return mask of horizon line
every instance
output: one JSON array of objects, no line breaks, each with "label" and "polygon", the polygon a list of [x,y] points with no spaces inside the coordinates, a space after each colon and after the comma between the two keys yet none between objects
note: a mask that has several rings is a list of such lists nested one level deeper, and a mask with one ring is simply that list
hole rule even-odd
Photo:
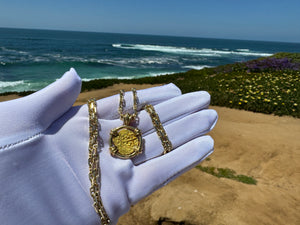
[{"label": "horizon line", "polygon": [[53,31],[72,32],[92,33],[97,33],[116,34],[134,35],[149,36],[157,36],[170,37],[187,38],[204,39],[208,39],[227,40],[245,41],[262,42],[268,42],[296,44],[300,44],[300,42],[292,41],[285,41],[259,40],[247,39],[227,38],[206,37],[193,36],[189,36],[169,35],[160,34],[138,33],[124,33],[116,32],[96,31],[89,31],[69,30],[60,29],[42,28],[29,28],[9,27],[0,27],[0,29],[15,29],[32,30],[36,30]]}]

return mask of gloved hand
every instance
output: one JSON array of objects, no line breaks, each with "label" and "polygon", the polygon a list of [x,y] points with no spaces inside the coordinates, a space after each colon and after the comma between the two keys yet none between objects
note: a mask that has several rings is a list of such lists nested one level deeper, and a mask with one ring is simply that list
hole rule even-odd
[{"label": "gloved hand", "polygon": [[[81,81],[73,68],[59,80],[42,90],[24,98],[0,103],[0,220],[2,225],[13,225],[20,224],[29,225],[52,224],[64,225],[73,224],[83,225],[99,224],[99,218],[92,206],[93,202],[89,194],[88,161],[89,123],[87,105],[72,107],[80,91]],[[143,110],[138,114],[139,120],[138,127],[142,132],[145,145],[143,153],[131,159],[121,159],[110,156],[108,141],[110,130],[123,124],[118,115],[119,95],[98,100],[97,105],[100,127],[100,137],[104,143],[100,151],[101,189],[102,201],[107,213],[111,220],[112,224],[116,224],[120,216],[128,211],[131,205],[148,195],[199,163],[213,151],[213,140],[204,134],[210,131],[216,123],[217,115],[215,111],[207,109],[211,97],[205,92],[197,92],[181,95],[180,90],[173,84],[137,91],[140,107],[146,104],[153,104],[175,150],[162,156],[163,148],[154,129],[148,113]],[[127,109],[132,107],[132,95],[129,91],[125,96]]]}]

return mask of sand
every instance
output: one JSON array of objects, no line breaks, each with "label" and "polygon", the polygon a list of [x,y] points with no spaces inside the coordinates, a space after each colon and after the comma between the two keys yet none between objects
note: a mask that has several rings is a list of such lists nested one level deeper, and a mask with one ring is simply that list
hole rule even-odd
[{"label": "sand", "polygon": [[135,85],[137,84],[131,85],[133,84],[115,84],[113,85],[103,89],[90,91],[81,93],[78,97],[74,105],[80,105],[84,104],[92,97],[99,99],[113,95],[118,94],[119,94],[119,90],[122,89],[126,91],[130,91],[132,87],[135,87],[137,90],[142,89],[153,87],[156,85],[147,84]]},{"label": "sand", "polygon": [[[188,172],[133,206],[128,213],[120,218],[118,225],[129,225],[133,224],[146,225],[164,224],[217,225],[228,224],[232,225],[275,224],[300,224],[300,190],[299,186],[300,178],[300,120],[292,117],[281,117],[219,107],[211,107],[219,113],[219,120],[215,128],[210,134],[215,139],[215,151],[210,157],[211,161],[205,161],[200,165],[232,169],[241,174],[254,177],[257,181],[257,185],[251,185],[224,178],[218,178],[203,172],[195,168]],[[153,85],[123,85],[119,84],[105,89],[80,94],[76,104],[81,104],[91,97],[99,98],[115,94],[122,88],[128,90],[133,86],[139,89],[149,87]],[[0,101],[8,100],[17,96],[1,96]],[[163,218],[169,218],[168,220],[173,222],[157,222]]]}]

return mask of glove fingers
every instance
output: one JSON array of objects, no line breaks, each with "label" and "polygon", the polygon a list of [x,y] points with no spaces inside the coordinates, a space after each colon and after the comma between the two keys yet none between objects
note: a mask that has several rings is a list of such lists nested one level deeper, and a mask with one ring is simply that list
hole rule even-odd
[{"label": "glove fingers", "polygon": [[[216,111],[211,109],[206,109],[208,110],[203,110],[184,117],[167,125],[163,125],[166,132],[171,142],[174,149],[182,145],[195,138],[203,135],[210,131],[214,126],[217,120],[217,115]],[[155,157],[162,155],[164,150],[161,141],[155,131],[144,137],[145,144],[145,148],[143,153],[132,159],[134,164],[137,165]]]},{"label": "glove fingers", "polygon": [[164,155],[150,160],[140,165],[135,167],[134,176],[130,184],[128,192],[129,198],[133,204],[150,194],[164,185],[168,183],[180,175],[185,172],[192,168],[198,164],[213,152],[213,139],[209,136],[202,136],[191,141]]},{"label": "glove fingers", "polygon": [[[178,87],[171,83],[171,84],[150,88],[141,90],[137,90],[138,104],[138,108],[140,108],[147,104],[151,104],[155,105],[161,102],[177,96],[181,95],[181,91]],[[97,106],[98,113],[101,119],[117,119],[120,117],[118,112],[120,97],[118,93],[117,95],[111,96],[97,101],[98,108]],[[124,97],[126,104],[124,110],[128,109],[132,110],[133,102],[133,97],[132,92],[126,92]]]},{"label": "glove fingers", "polygon": [[[154,108],[156,112],[159,116],[161,123],[165,124],[170,123],[174,120],[177,120],[189,114],[199,111],[208,107],[210,102],[210,96],[207,92],[203,91],[194,92],[182,95],[176,97],[156,105]],[[153,132],[153,126],[152,121],[148,113],[144,110],[139,113],[139,124],[138,126],[144,135],[148,132]]]}]

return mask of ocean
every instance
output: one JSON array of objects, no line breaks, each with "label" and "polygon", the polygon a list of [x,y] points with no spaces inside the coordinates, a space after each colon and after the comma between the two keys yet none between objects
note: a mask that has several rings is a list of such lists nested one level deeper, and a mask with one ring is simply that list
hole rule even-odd
[{"label": "ocean", "polygon": [[0,93],[11,91],[39,90],[59,78],[66,71],[73,67],[84,81],[111,78],[128,79],[149,76],[154,76],[182,72],[192,69],[199,69],[237,62],[245,61],[265,56],[269,56],[277,52],[300,52],[300,43],[290,43],[236,40],[220,39],[164,36],[106,33],[62,31],[19,29],[0,28]]}]

